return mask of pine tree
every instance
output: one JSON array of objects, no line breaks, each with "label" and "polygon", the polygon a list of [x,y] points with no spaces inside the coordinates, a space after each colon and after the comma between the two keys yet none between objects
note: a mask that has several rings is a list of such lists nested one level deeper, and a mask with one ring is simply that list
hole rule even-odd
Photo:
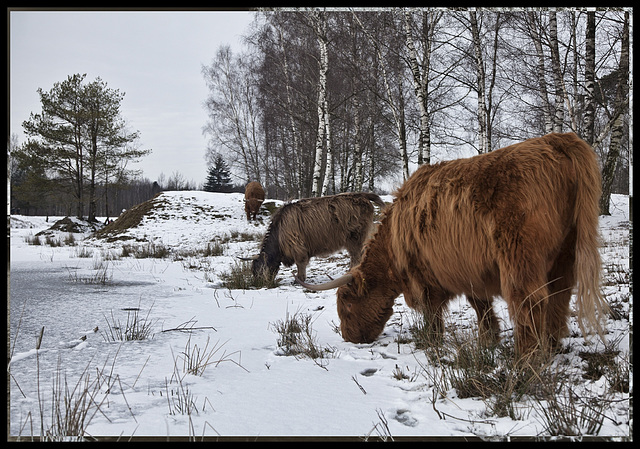
[{"label": "pine tree", "polygon": [[204,188],[205,191],[210,192],[230,192],[232,188],[230,174],[228,167],[221,155],[217,155],[213,166],[209,166],[207,179]]},{"label": "pine tree", "polygon": [[23,122],[23,128],[29,140],[22,147],[22,159],[41,168],[41,174],[60,180],[60,185],[72,194],[76,205],[76,217],[83,219],[85,202],[89,204],[88,221],[95,221],[98,183],[108,184],[128,161],[135,161],[148,154],[151,150],[139,150],[136,143],[140,133],[129,131],[119,109],[125,93],[110,88],[99,77],[91,83],[85,83],[86,74],[76,74],[67,77],[65,81],[55,83],[49,92],[37,88],[42,108],[42,113],[31,113],[29,119]]}]

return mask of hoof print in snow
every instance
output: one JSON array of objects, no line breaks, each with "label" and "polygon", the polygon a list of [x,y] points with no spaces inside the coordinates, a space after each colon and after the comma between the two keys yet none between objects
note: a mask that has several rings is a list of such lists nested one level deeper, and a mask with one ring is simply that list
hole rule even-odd
[{"label": "hoof print in snow", "polygon": [[414,427],[418,425],[418,420],[411,416],[409,410],[400,409],[396,411],[396,414],[392,418],[404,425],[410,427]]}]

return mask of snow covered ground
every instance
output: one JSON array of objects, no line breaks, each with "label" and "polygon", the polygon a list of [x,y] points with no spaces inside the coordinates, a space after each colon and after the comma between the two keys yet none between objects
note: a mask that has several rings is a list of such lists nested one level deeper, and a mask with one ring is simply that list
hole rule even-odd
[{"label": "snow covered ground", "polygon": [[[517,418],[493,416],[481,398],[460,398],[452,388],[445,396],[436,393],[428,357],[400,337],[407,333],[413,316],[400,296],[383,335],[370,345],[345,343],[335,329],[338,324],[335,291],[315,293],[293,284],[293,268],[281,267],[279,288],[232,290],[223,287],[221,277],[239,263],[237,257],[255,254],[269,221],[266,213],[258,223],[245,221],[242,195],[191,191],[162,193],[163,206],[121,235],[131,239],[109,241],[75,233],[75,242],[64,244],[67,233],[53,234],[64,242],[61,246],[31,244],[36,233],[51,226],[55,218],[11,216],[10,364],[8,369],[10,390],[10,436],[26,439],[43,434],[57,421],[51,411],[65,403],[61,398],[88,399],[83,417],[85,436],[130,438],[154,436],[223,437],[333,436],[394,439],[406,436],[442,436],[499,439],[547,435],[540,403],[525,397],[518,404]],[[601,217],[606,296],[617,312],[608,322],[608,339],[617,350],[618,365],[628,368],[629,346],[630,289],[628,196],[613,195],[611,217]],[[288,356],[278,346],[278,325],[295,315],[309,316],[317,345],[328,350],[323,359]],[[608,393],[599,435],[622,440],[630,436],[629,392]],[[308,282],[323,282],[348,270],[348,256],[342,252],[334,257],[312,260],[308,269]],[[597,346],[572,333],[566,353],[555,357],[579,371],[586,363],[578,355],[579,351]],[[450,305],[447,326],[475,324],[475,315],[463,297]],[[134,318],[147,326],[148,339],[114,342],[113,334]],[[583,399],[611,390],[605,375],[598,379],[582,379],[574,388]],[[169,249],[165,258],[121,256],[123,245],[149,247]],[[198,356],[210,358],[202,373],[188,373],[187,361]],[[511,338],[511,326],[503,302],[496,302],[506,338]],[[222,245],[223,255],[205,257],[202,252],[212,240]],[[38,351],[35,343],[43,327],[44,333]]]}]

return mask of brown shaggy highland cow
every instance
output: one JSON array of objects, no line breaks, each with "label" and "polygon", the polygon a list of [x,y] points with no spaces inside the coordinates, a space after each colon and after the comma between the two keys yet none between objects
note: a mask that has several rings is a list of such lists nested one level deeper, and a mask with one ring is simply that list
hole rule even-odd
[{"label": "brown shaggy highland cow", "polygon": [[351,267],[357,265],[361,257],[363,244],[372,232],[374,211],[371,201],[384,208],[384,203],[379,196],[371,193],[345,193],[336,195],[304,199],[282,206],[273,216],[262,243],[260,253],[253,257],[252,269],[254,276],[266,275],[272,277],[276,275],[282,262],[286,267],[296,263],[298,271],[297,277],[303,281],[306,277],[306,267],[311,257],[325,257],[346,247],[351,259]]},{"label": "brown shaggy highland cow", "polygon": [[255,220],[260,207],[263,202],[265,198],[265,194],[264,190],[259,182],[255,181],[248,183],[245,189],[245,210],[248,222],[252,216],[254,220]]},{"label": "brown shaggy highland cow", "polygon": [[573,133],[546,135],[478,156],[420,167],[397,192],[395,201],[386,210],[377,232],[367,245],[361,263],[341,278],[320,286],[302,285],[319,290],[337,287],[337,303],[343,339],[359,343],[373,341],[382,331],[393,310],[394,298],[403,293],[407,304],[433,318],[435,332],[443,331],[443,310],[451,298],[463,293],[477,313],[481,336],[495,338],[499,331],[498,320],[492,308],[492,298],[499,295],[505,299],[514,328],[516,348],[520,355],[531,355],[540,348],[553,348],[566,333],[572,289],[577,286],[578,319],[584,333],[586,324],[603,336],[600,321],[608,308],[600,292],[601,259],[599,254],[598,205],[601,189],[600,174],[593,149]]}]

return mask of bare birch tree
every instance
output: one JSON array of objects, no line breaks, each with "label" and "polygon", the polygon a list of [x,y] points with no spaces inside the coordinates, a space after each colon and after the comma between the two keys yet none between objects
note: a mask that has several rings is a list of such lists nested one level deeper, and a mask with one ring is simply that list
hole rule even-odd
[{"label": "bare birch tree", "polygon": [[540,14],[532,11],[528,11],[525,20],[525,30],[534,46],[536,53],[536,67],[535,71],[537,80],[537,89],[542,111],[544,127],[544,132],[549,133],[553,131],[553,108],[550,102],[546,76],[546,57],[543,49]]},{"label": "bare birch tree", "polygon": [[317,104],[318,124],[315,148],[312,191],[311,196],[318,196],[322,193],[323,177],[323,161],[325,158],[325,139],[327,127],[327,120],[328,112],[325,107],[327,103],[327,87],[328,53],[327,22],[326,13],[314,10],[308,12],[308,17],[311,23],[317,38],[320,53],[318,63],[319,70],[318,85],[318,99]]},{"label": "bare birch tree", "polygon": [[553,132],[562,133],[564,119],[563,90],[562,70],[560,60],[557,25],[557,15],[554,9],[549,12],[549,44],[551,52],[551,59],[552,73],[554,81],[554,104],[553,127]]},{"label": "bare birch tree", "polygon": [[486,108],[485,97],[485,91],[486,77],[482,53],[482,49],[476,11],[469,11],[472,40],[475,58],[476,68],[477,108],[477,112],[479,131],[479,135],[478,139],[479,143],[479,153],[484,153],[489,151]]},{"label": "bare birch tree", "polygon": [[209,89],[209,95],[206,104],[209,120],[204,129],[204,133],[209,134],[212,139],[208,150],[210,155],[224,151],[228,155],[232,156],[232,162],[240,166],[246,180],[256,180],[264,182],[262,178],[263,168],[262,161],[264,154],[262,150],[264,145],[263,136],[260,130],[260,111],[257,104],[257,97],[250,70],[240,57],[235,58],[229,46],[223,46],[219,50],[211,65],[202,67],[202,73]]},{"label": "bare birch tree", "polygon": [[499,37],[502,25],[501,12],[496,12],[493,17],[492,28],[492,34],[484,33],[476,10],[470,10],[469,15],[469,21],[468,25],[471,36],[471,44],[473,51],[474,68],[476,75],[475,84],[472,89],[477,92],[478,153],[483,153],[491,151],[493,146],[494,119],[499,105],[493,103],[496,84],[498,65],[498,59]]},{"label": "bare birch tree", "polygon": [[600,213],[604,215],[610,215],[609,207],[611,192],[615,170],[619,158],[621,142],[624,132],[624,112],[628,107],[629,75],[629,13],[625,11],[621,40],[620,64],[618,74],[618,82],[616,92],[615,106],[616,110],[613,118],[611,122],[611,134],[609,148],[602,170],[602,193],[600,201]]},{"label": "bare birch tree", "polygon": [[595,109],[595,59],[596,55],[595,44],[596,26],[595,15],[595,11],[588,11],[587,14],[585,51],[585,89],[586,95],[585,104],[584,127],[584,132],[583,139],[592,146],[594,139]]},{"label": "bare birch tree", "polygon": [[[299,159],[300,153],[299,132],[294,109],[294,104],[291,77],[289,66],[288,53],[284,41],[283,32],[281,27],[275,27],[278,38],[278,43],[281,55],[282,55],[282,73],[284,78],[286,95],[286,109],[289,120],[290,130],[291,136],[292,136],[293,148],[291,148],[291,154],[297,159],[296,163],[297,167],[301,167],[303,162]],[[298,196],[301,196],[302,177],[302,170],[299,169]]]},{"label": "bare birch tree", "polygon": [[322,189],[322,195],[328,195],[330,187],[334,190],[335,181],[333,167],[333,149],[331,143],[330,118],[328,101],[325,95],[324,104],[324,123],[325,127],[324,131],[325,141],[326,155],[325,174]]},{"label": "bare birch tree", "polygon": [[[417,53],[413,40],[410,22],[410,16],[409,12],[406,8],[404,11],[404,27],[406,43],[408,49],[409,63],[413,81],[415,94],[420,114],[420,124],[419,147],[418,164],[426,163],[430,163],[430,149],[431,145],[430,138],[430,119],[428,109],[428,99],[429,67],[431,52],[431,37],[429,32],[423,33],[423,69],[421,74],[420,66],[418,62]],[[423,27],[429,30],[429,14],[435,14],[423,10]]]},{"label": "bare birch tree", "polygon": [[403,87],[401,77],[398,77],[397,83],[399,92],[398,96],[394,95],[390,83],[390,69],[388,68],[387,59],[383,54],[382,49],[382,45],[374,35],[363,23],[356,12],[352,12],[354,17],[367,37],[369,41],[374,47],[378,65],[380,69],[384,90],[383,99],[385,103],[389,108],[392,114],[401,155],[402,159],[402,171],[404,180],[408,179],[409,175],[409,162],[407,150],[406,130],[404,104]]}]

